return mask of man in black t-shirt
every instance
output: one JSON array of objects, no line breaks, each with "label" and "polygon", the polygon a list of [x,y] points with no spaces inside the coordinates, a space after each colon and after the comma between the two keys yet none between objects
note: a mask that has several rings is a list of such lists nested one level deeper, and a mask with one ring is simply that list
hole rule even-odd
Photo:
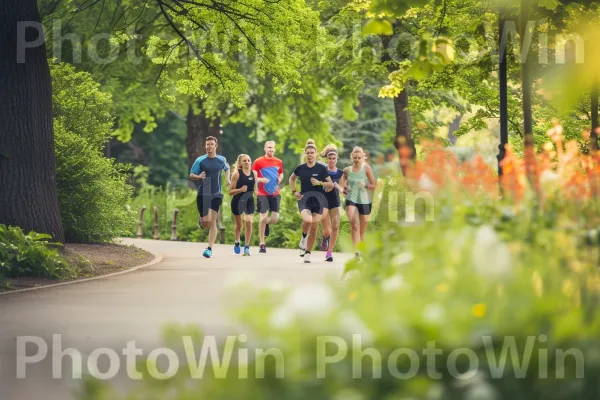
[{"label": "man in black t-shirt", "polygon": [[[292,192],[298,201],[298,207],[303,220],[302,229],[302,238],[299,245],[305,263],[310,263],[310,254],[316,238],[317,229],[320,222],[323,209],[327,204],[324,187],[331,189],[333,188],[333,183],[327,170],[327,166],[316,162],[316,158],[317,150],[313,140],[308,140],[305,149],[305,154],[307,162],[298,166],[294,171],[290,177],[289,182]],[[296,178],[300,178],[301,188],[299,193],[296,189]]]}]

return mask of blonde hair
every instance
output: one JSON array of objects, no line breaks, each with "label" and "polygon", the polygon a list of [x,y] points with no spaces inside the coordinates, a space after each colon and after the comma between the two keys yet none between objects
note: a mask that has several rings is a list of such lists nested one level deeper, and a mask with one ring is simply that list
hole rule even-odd
[{"label": "blonde hair", "polygon": [[308,148],[313,148],[317,153],[317,148],[313,139],[308,139],[305,146],[304,151],[305,151],[305,153]]},{"label": "blonde hair", "polygon": [[247,157],[250,158],[250,156],[246,154],[240,154],[237,158],[237,159],[233,166],[232,170],[235,171],[241,168],[241,161],[243,157]]},{"label": "blonde hair", "polygon": [[316,153],[318,153],[317,146],[316,148],[315,141],[312,139],[308,139],[306,142],[304,150],[304,154],[302,158],[303,162],[307,162],[306,151],[306,150],[310,148],[314,149]]},{"label": "blonde hair", "polygon": [[270,144],[272,144],[274,147],[276,144],[276,142],[272,140],[268,140],[270,141],[266,141],[264,144],[264,148],[265,147]]},{"label": "blonde hair", "polygon": [[357,146],[355,146],[352,151],[351,154],[351,158],[354,154],[359,153],[360,153],[364,162],[365,157],[365,153],[363,149],[361,147]]},{"label": "blonde hair", "polygon": [[328,144],[323,150],[320,154],[321,156],[326,158],[331,153],[335,153],[337,156],[338,152],[337,147],[333,144]]}]

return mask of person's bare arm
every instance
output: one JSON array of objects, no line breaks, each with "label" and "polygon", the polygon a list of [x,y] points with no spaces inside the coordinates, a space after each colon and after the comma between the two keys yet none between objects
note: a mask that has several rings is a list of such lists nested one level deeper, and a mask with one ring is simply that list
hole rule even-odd
[{"label": "person's bare arm", "polygon": [[366,185],[367,190],[371,190],[371,191],[375,190],[376,186],[376,182],[374,176],[371,166],[367,165],[365,165],[365,169],[368,180],[369,178],[369,183],[370,184]]},{"label": "person's bare arm", "polygon": [[302,198],[302,195],[296,191],[296,177],[295,173],[292,173],[289,179],[289,184],[292,192],[298,201],[299,200]]},{"label": "person's bare arm", "polygon": [[[233,196],[239,193],[244,192],[247,190],[247,186],[244,185],[242,188],[236,188],[238,179],[239,179],[239,174],[237,170],[236,172],[234,172],[232,177],[229,192],[229,194]],[[243,189],[246,188],[246,190]]]}]

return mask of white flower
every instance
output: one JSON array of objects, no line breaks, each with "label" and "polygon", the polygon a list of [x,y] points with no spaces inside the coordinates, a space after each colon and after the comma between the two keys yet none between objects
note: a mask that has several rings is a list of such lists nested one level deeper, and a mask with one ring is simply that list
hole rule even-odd
[{"label": "white flower", "polygon": [[393,291],[397,289],[398,289],[404,285],[404,280],[402,276],[398,275],[395,275],[383,281],[381,285],[383,290],[386,291]]},{"label": "white flower", "polygon": [[299,316],[311,316],[324,315],[332,310],[334,303],[334,296],[331,290],[327,286],[319,284],[301,286],[296,288],[289,293],[282,305],[274,310],[269,321],[271,325],[276,328],[282,328],[290,326],[293,321]]},{"label": "white flower", "polygon": [[392,260],[392,264],[399,266],[406,264],[412,261],[414,257],[413,257],[412,253],[408,252],[404,252],[395,256]]},{"label": "white flower", "polygon": [[295,312],[301,314],[322,314],[326,313],[332,309],[334,302],[334,296],[330,288],[322,284],[314,284],[301,286],[293,290],[287,297],[285,305],[291,308]]},{"label": "white flower", "polygon": [[432,191],[436,189],[436,184],[429,178],[427,174],[423,174],[420,178],[418,182],[419,188],[426,191]]},{"label": "white flower", "polygon": [[426,306],[423,312],[423,318],[428,322],[436,324],[441,324],[444,320],[444,309],[440,305],[436,304],[431,304]]},{"label": "white flower", "polygon": [[560,175],[553,171],[547,169],[543,171],[543,172],[540,176],[540,183],[543,185],[547,183],[551,183],[560,179]]},{"label": "white flower", "polygon": [[283,306],[279,306],[271,315],[269,321],[270,325],[274,328],[282,329],[290,326],[293,321],[294,316],[292,310]]},{"label": "white flower", "polygon": [[351,311],[344,311],[339,314],[339,323],[342,329],[347,333],[351,335],[360,335],[362,345],[369,344],[373,343],[373,332],[367,327],[363,321],[355,312]]},{"label": "white flower", "polygon": [[501,240],[493,229],[487,225],[479,228],[476,233],[473,248],[472,255],[476,270],[480,274],[494,278],[505,277],[511,273],[512,269],[512,258],[507,245]]},{"label": "white flower", "polygon": [[540,177],[540,184],[545,194],[551,194],[558,191],[561,187],[560,182],[560,175],[553,171],[549,170],[544,170]]}]

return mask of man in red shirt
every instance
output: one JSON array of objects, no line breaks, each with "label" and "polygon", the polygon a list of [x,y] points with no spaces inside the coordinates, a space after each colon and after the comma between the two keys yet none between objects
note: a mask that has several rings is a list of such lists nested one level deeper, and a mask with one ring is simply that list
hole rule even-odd
[{"label": "man in red shirt", "polygon": [[[274,156],[275,152],[275,141],[267,141],[264,147],[265,155],[256,159],[253,164],[252,169],[257,172],[257,178],[268,178],[268,183],[258,183],[258,191],[257,195],[258,211],[260,215],[259,231],[260,243],[260,253],[266,253],[266,246],[265,237],[269,237],[269,225],[277,223],[279,216],[280,198],[280,183],[283,178],[283,165],[282,161]],[[269,210],[271,214],[269,218],[268,214]]]}]

